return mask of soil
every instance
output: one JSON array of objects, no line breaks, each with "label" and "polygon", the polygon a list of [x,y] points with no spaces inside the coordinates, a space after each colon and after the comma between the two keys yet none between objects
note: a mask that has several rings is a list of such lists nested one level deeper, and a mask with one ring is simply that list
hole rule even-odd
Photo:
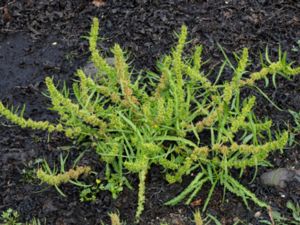
[{"label": "soil", "polygon": [[[107,0],[104,5],[97,7],[89,0],[1,0],[0,5],[0,99],[6,104],[17,106],[26,105],[25,116],[37,120],[56,120],[56,115],[49,110],[49,99],[44,95],[45,89],[44,80],[45,76],[52,76],[58,81],[70,83],[76,68],[83,67],[89,57],[87,41],[84,37],[88,34],[92,17],[96,16],[100,19],[102,40],[99,46],[107,56],[111,56],[109,50],[116,42],[129,52],[129,59],[135,69],[155,69],[155,63],[162,55],[170,50],[175,41],[174,31],[178,31],[183,23],[189,27],[190,46],[204,44],[204,55],[210,60],[209,64],[218,67],[224,58],[217,44],[219,43],[232,58],[232,52],[237,52],[244,47],[249,47],[255,70],[259,61],[259,53],[268,48],[272,59],[277,55],[279,45],[288,52],[288,59],[300,65],[300,47],[297,43],[300,39],[300,2],[296,0],[199,0],[192,1],[182,0]],[[46,220],[46,224],[100,224],[101,220],[108,222],[108,212],[119,210],[122,220],[133,225],[137,198],[136,191],[125,190],[117,200],[113,200],[108,192],[99,192],[96,203],[84,203],[79,201],[79,189],[72,185],[63,185],[62,190],[68,197],[63,197],[54,189],[41,185],[32,179],[33,170],[44,157],[52,165],[58,162],[59,153],[69,151],[70,161],[78,155],[78,148],[72,142],[57,134],[51,136],[48,142],[48,134],[20,128],[0,119],[0,212],[10,208],[19,211],[22,221],[28,221],[34,217]],[[164,180],[160,168],[153,168],[147,179],[146,204],[140,224],[159,224],[164,221],[174,225],[192,224],[192,214],[197,207],[182,205],[167,208],[163,203],[180,192],[188,183],[190,178],[180,184],[170,186]],[[257,97],[258,104],[256,112],[260,118],[269,117],[274,120],[274,127],[283,128],[293,120],[286,110],[300,111],[300,77],[290,80],[277,78],[277,88],[258,84],[265,92],[283,111],[278,110],[256,91],[246,89],[245,94],[254,93]],[[240,199],[228,193],[222,204],[223,188],[217,187],[207,212],[219,218],[222,224],[231,224],[240,219],[246,224],[260,224],[259,220],[268,218],[267,212],[250,203],[250,212],[242,203]],[[286,202],[290,200],[300,203],[300,193],[296,183],[281,190],[271,187],[262,186],[258,178],[250,184],[254,171],[247,170],[241,182],[266,202],[289,218]],[[269,158],[275,167],[300,168],[300,147],[296,145],[286,149],[283,154],[275,153]],[[101,171],[102,166],[93,151],[87,151],[82,160],[89,163],[96,170]],[[209,188],[204,188],[197,198],[204,199]],[[259,167],[258,176],[267,170]],[[133,185],[137,188],[137,178],[132,178]],[[258,212],[262,213],[259,219],[253,215]],[[223,78],[230,77],[230,71]]]}]

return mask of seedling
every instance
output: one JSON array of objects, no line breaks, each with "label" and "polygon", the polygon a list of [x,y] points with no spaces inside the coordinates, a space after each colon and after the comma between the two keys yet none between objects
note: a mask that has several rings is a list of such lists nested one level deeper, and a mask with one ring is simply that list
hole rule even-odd
[{"label": "seedling", "polygon": [[291,125],[290,127],[291,133],[289,142],[289,146],[293,146],[295,144],[299,144],[296,138],[298,135],[299,137],[300,131],[300,112],[296,112],[292,110],[289,110],[289,112],[293,117],[295,125]]},{"label": "seedling", "polygon": [[300,48],[300,41],[299,39],[296,43],[296,45],[293,45],[292,49],[291,50],[295,52],[299,52]]},{"label": "seedling", "polygon": [[[292,215],[288,218],[277,211],[273,211],[272,214],[273,219],[276,225],[298,225],[300,222],[300,209],[299,204],[296,204],[290,201],[288,201],[286,206],[290,209]],[[264,220],[260,220],[260,223],[263,224],[267,224],[271,225],[272,224],[270,221]]]},{"label": "seedling", "polygon": [[3,212],[2,211],[1,220],[4,224],[5,225],[23,225],[17,221],[19,221],[19,214],[18,212],[13,210],[13,209],[10,208],[8,209],[7,210]]},{"label": "seedling", "polygon": [[287,208],[288,208],[292,211],[292,215],[296,225],[297,222],[300,223],[300,207],[299,203],[293,203],[292,201],[288,201],[287,204]]}]

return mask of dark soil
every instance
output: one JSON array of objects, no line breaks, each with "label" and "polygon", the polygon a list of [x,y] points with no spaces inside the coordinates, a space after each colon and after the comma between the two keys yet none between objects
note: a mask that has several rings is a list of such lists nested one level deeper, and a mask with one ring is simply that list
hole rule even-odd
[{"label": "dark soil", "polygon": [[[88,51],[86,37],[90,27],[91,18],[95,16],[100,19],[102,40],[99,46],[110,57],[109,50],[115,41],[130,52],[129,59],[133,61],[133,67],[140,69],[153,69],[161,54],[168,52],[175,41],[174,32],[179,30],[182,24],[187,24],[191,41],[190,46],[202,43],[205,47],[204,54],[211,64],[218,67],[223,59],[217,43],[224,47],[227,53],[240,50],[244,47],[249,47],[254,66],[258,63],[259,54],[268,46],[271,56],[275,57],[279,45],[288,52],[289,60],[300,64],[300,46],[296,44],[300,37],[300,2],[296,0],[202,0],[195,1],[179,0],[133,0],[127,1],[107,0],[104,6],[96,7],[88,0],[1,0],[0,8],[0,99],[7,104],[16,106],[26,104],[25,116],[38,120],[55,120],[56,116],[49,109],[49,100],[42,94],[45,90],[44,80],[45,76],[53,76],[57,80],[72,82],[74,70],[83,66],[88,59]],[[57,161],[62,148],[72,147],[69,158],[74,159],[79,153],[73,143],[58,135],[52,135],[48,143],[48,134],[18,128],[1,119],[0,127],[0,212],[10,208],[20,211],[23,222],[35,217],[46,218],[47,224],[100,224],[101,220],[107,221],[107,212],[119,210],[122,220],[126,220],[128,225],[133,223],[137,197],[135,191],[125,190],[117,200],[113,200],[108,193],[102,192],[95,203],[83,203],[78,200],[79,189],[67,184],[61,188],[67,197],[61,197],[54,188],[46,188],[32,179],[33,168],[37,168],[37,159],[45,158],[53,165]],[[188,180],[183,183],[170,186],[165,182],[159,168],[153,168],[147,180],[146,206],[140,224],[158,224],[164,221],[174,224],[192,224],[192,213],[196,208],[183,205],[172,207],[163,206],[164,202],[177,194],[188,184]],[[227,193],[225,202],[222,203],[222,188],[218,186],[207,211],[221,220],[222,224],[232,224],[239,219],[248,224],[260,224],[259,219],[268,218],[266,212],[251,204],[249,212],[240,199]],[[283,190],[262,186],[257,178],[251,185],[249,183],[255,171],[247,170],[241,182],[273,207],[288,216],[285,204],[289,200],[300,202],[299,188],[294,184]],[[282,109],[300,110],[300,78],[292,80],[278,79],[278,88],[269,87],[264,89],[265,93]],[[260,118],[269,117],[273,119],[276,127],[285,127],[292,119],[288,112],[276,110],[265,98],[252,90],[258,97],[258,106],[256,110]],[[300,168],[300,154],[299,145],[286,150],[282,155],[276,153],[269,158],[275,168],[279,167]],[[102,168],[93,152],[87,152],[82,160],[92,165],[98,172]],[[198,197],[204,199],[207,194],[207,187]],[[258,219],[253,216],[259,210],[263,215]],[[258,175],[267,170],[262,168],[258,170]],[[135,188],[137,183],[136,178],[132,178]]]}]

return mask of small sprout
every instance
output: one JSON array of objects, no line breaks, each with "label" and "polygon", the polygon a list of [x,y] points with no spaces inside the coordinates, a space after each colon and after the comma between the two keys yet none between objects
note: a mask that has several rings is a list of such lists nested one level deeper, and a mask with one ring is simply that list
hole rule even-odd
[{"label": "small sprout", "polygon": [[18,212],[13,210],[13,209],[10,208],[5,211],[3,211],[1,217],[1,221],[4,222],[4,225],[21,225],[23,224],[19,222],[19,214]]},{"label": "small sprout", "polygon": [[199,210],[198,210],[192,215],[194,215],[194,219],[195,225],[203,225],[203,221]]},{"label": "small sprout", "polygon": [[98,186],[101,182],[101,180],[100,179],[96,179],[96,183]]},{"label": "small sprout", "polygon": [[120,220],[119,214],[115,213],[111,213],[109,214],[111,221],[111,225],[122,225],[121,221]]}]

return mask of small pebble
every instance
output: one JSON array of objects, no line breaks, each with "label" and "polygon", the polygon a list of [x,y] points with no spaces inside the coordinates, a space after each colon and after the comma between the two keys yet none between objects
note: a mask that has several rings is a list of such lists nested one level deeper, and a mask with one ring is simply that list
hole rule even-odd
[{"label": "small pebble", "polygon": [[262,214],[261,211],[257,211],[254,215],[255,218],[257,218],[261,217]]}]

